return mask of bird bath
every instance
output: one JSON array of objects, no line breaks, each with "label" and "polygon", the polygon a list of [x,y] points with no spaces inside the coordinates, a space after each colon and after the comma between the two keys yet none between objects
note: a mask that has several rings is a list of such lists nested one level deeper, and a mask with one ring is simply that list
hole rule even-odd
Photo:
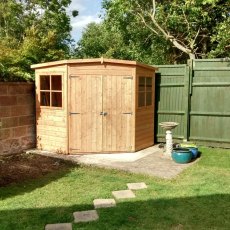
[{"label": "bird bath", "polygon": [[172,135],[172,131],[170,131],[179,125],[179,123],[173,122],[162,122],[158,124],[161,126],[165,131],[166,129],[166,148],[165,155],[171,157],[171,155],[173,148]]}]

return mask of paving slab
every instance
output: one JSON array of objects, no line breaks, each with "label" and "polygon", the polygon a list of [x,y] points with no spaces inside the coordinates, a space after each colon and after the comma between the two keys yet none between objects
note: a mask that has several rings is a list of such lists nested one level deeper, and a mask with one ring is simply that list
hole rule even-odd
[{"label": "paving slab", "polygon": [[132,190],[136,190],[145,189],[147,188],[147,185],[143,182],[139,182],[141,183],[127,183],[127,185],[128,189]]},{"label": "paving slab", "polygon": [[70,223],[59,223],[57,224],[48,224],[45,226],[45,230],[72,230],[72,224]]},{"label": "paving slab", "polygon": [[74,222],[76,223],[83,222],[89,222],[98,220],[99,218],[98,214],[96,210],[90,210],[86,211],[78,211],[73,213],[74,218]]},{"label": "paving slab", "polygon": [[125,199],[134,198],[136,197],[134,193],[130,190],[121,190],[117,191],[114,191],[112,192],[113,196],[117,199]]},{"label": "paving slab", "polygon": [[96,199],[93,201],[95,209],[101,208],[105,208],[114,207],[116,206],[116,201],[113,199]]}]

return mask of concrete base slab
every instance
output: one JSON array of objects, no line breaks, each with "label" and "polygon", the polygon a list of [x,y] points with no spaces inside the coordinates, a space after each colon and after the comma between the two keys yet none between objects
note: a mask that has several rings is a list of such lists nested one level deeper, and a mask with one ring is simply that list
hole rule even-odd
[{"label": "concrete base slab", "polygon": [[135,194],[130,190],[121,190],[119,191],[114,191],[112,192],[113,196],[117,199],[122,199],[135,198]]},{"label": "concrete base slab", "polygon": [[25,152],[29,153],[38,154],[42,155],[71,161],[76,163],[93,165],[104,168],[115,169],[122,170],[134,173],[138,173],[152,176],[156,176],[161,178],[170,179],[176,176],[189,166],[191,166],[199,160],[199,159],[187,164],[177,164],[170,158],[165,157],[163,150],[156,145],[143,150],[139,151],[135,153],[129,153],[107,154],[96,154],[74,155],[67,155],[59,154],[52,152],[37,150],[29,150]]},{"label": "concrete base slab", "polygon": [[96,210],[90,210],[86,211],[82,211],[74,212],[73,214],[74,218],[74,222],[77,223],[82,222],[86,222],[95,221],[99,219],[99,218],[98,214]]},{"label": "concrete base slab", "polygon": [[116,203],[114,199],[96,199],[93,201],[95,209],[101,208],[105,208],[114,207],[116,206]]},{"label": "concrete base slab", "polygon": [[45,226],[45,230],[72,230],[72,224],[70,223],[59,223],[57,224],[48,224]]},{"label": "concrete base slab", "polygon": [[128,189],[132,190],[136,190],[145,189],[147,188],[147,185],[143,182],[139,182],[141,183],[127,183],[127,185]]}]

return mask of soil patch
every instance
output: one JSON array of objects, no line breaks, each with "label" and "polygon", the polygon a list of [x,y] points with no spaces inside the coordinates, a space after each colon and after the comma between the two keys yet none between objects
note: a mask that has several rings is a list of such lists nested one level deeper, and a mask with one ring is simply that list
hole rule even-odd
[{"label": "soil patch", "polygon": [[51,173],[55,171],[63,170],[67,170],[74,167],[73,163],[69,162],[59,159],[38,155],[22,153],[23,154],[19,154],[10,156],[0,156],[0,186],[6,186],[13,183],[18,183],[23,182],[28,180],[42,177],[47,174]]}]

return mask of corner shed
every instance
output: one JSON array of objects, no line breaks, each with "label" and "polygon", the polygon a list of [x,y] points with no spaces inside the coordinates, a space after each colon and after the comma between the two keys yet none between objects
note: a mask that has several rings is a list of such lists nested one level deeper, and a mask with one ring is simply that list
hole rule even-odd
[{"label": "corner shed", "polygon": [[154,145],[154,105],[155,83],[155,72],[156,68],[133,61],[106,59],[90,59],[68,60],[31,65],[35,69],[36,81],[36,110],[37,132],[37,148],[46,150],[50,150],[62,153],[68,153],[72,154],[76,153],[123,152],[132,152]]}]

